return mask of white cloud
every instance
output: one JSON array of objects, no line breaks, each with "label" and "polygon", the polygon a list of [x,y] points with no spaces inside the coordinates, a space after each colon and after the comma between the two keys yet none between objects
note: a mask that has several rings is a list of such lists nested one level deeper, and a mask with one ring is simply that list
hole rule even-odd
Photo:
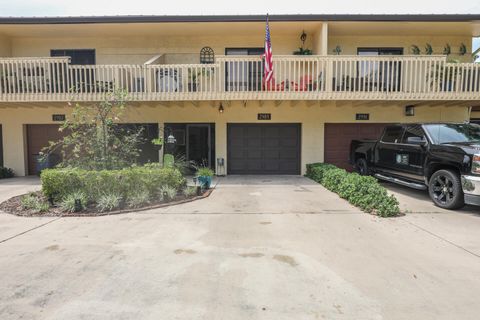
[{"label": "white cloud", "polygon": [[405,0],[401,1],[381,0],[340,0],[332,1],[306,0],[293,2],[289,1],[278,1],[271,0],[267,1],[251,0],[234,1],[218,0],[176,0],[172,1],[158,0],[119,0],[115,1],[93,0],[79,0],[75,1],[63,0],[0,0],[0,16],[20,16],[85,15],[123,15],[127,14],[136,15],[141,14],[145,15],[154,14],[162,15],[209,14],[263,14],[268,12],[272,14],[319,13],[344,13],[393,13],[397,14],[408,13],[480,13],[480,5],[468,0],[445,1],[441,0]]}]

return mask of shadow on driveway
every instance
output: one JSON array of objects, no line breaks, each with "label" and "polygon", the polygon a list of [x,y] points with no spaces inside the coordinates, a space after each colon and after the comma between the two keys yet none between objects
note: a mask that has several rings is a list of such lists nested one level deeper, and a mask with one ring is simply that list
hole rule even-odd
[{"label": "shadow on driveway", "polygon": [[480,217],[480,208],[473,206],[466,206],[459,210],[454,211],[450,210],[446,210],[435,206],[429,196],[428,191],[417,190],[392,183],[381,181],[381,185],[385,187],[392,194],[399,200],[402,212],[407,213],[450,213],[454,212],[472,214],[476,215]]}]

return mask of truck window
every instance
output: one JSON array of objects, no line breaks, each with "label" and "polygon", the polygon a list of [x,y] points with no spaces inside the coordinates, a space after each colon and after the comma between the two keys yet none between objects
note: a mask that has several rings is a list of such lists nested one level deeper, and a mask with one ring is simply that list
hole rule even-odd
[{"label": "truck window", "polygon": [[385,130],[381,140],[382,142],[391,143],[399,143],[402,137],[403,131],[403,127],[399,126],[390,126],[385,129]]},{"label": "truck window", "polygon": [[409,144],[408,138],[417,138],[421,140],[426,141],[425,135],[421,126],[422,125],[413,125],[405,128],[405,132],[402,139],[401,143],[408,144]]}]

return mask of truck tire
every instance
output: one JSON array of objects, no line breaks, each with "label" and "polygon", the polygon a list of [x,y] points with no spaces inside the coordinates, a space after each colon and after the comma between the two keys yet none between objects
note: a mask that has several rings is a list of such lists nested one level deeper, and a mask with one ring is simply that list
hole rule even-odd
[{"label": "truck tire", "polygon": [[370,173],[366,159],[362,158],[358,158],[355,163],[355,167],[357,171],[360,175],[365,176],[370,175]]},{"label": "truck tire", "polygon": [[464,194],[462,188],[461,181],[459,175],[455,172],[451,170],[439,170],[434,173],[431,177],[429,183],[429,193],[430,197],[436,206],[446,209],[453,210],[458,209],[464,206]]}]

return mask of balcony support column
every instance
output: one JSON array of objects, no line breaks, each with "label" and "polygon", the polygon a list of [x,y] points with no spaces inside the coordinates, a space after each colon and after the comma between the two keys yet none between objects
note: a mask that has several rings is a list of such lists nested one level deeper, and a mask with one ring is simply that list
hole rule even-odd
[{"label": "balcony support column", "polygon": [[3,146],[4,166],[13,169],[16,176],[24,176],[28,174],[27,170],[26,145],[26,127],[19,122],[12,119],[3,123],[2,122],[3,140]]}]

